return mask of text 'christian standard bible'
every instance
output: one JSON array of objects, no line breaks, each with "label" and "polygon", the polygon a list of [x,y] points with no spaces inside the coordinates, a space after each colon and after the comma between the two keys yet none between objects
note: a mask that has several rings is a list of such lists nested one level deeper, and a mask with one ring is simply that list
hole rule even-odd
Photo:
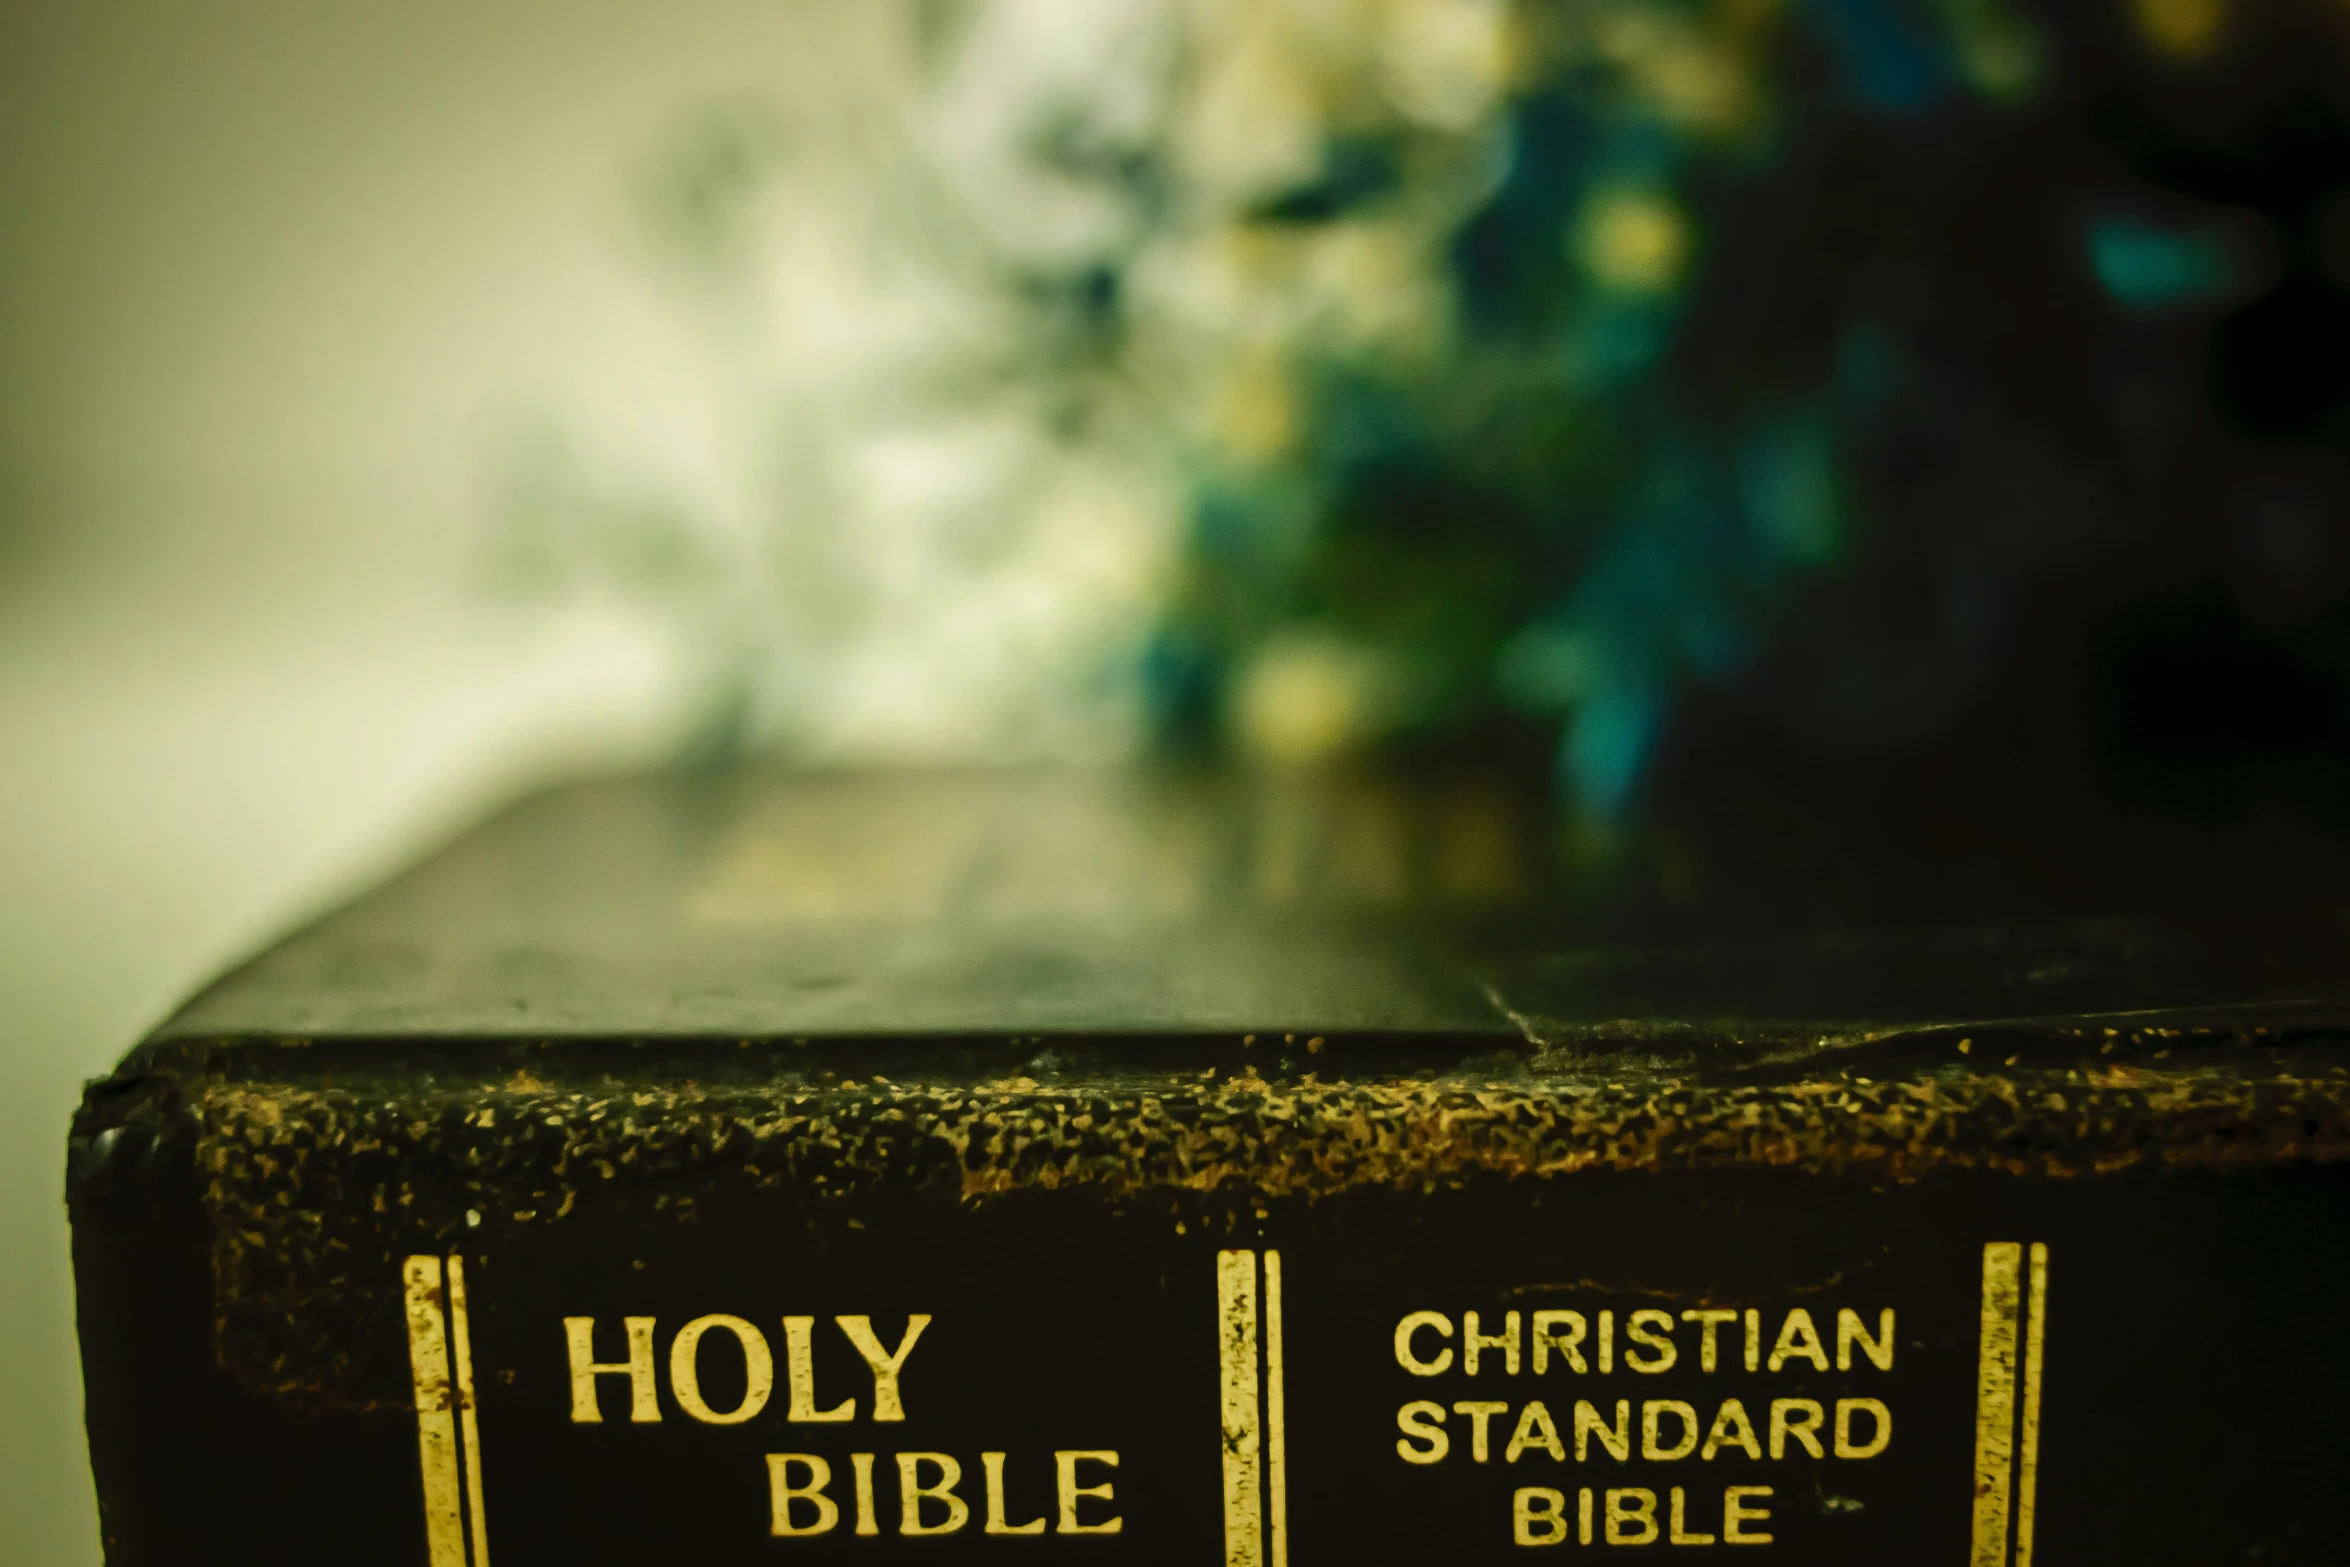
[{"label": "text 'christian standard bible'", "polygon": [[1464,784],[1334,784],[1315,794],[1205,780],[1047,774],[623,780],[547,794],[206,990],[90,1089],[72,1136],[69,1178],[91,1451],[113,1564],[620,1567],[672,1562],[1221,1567],[1655,1560],[1978,1567],[2340,1562],[2350,1550],[2349,918],[2328,911],[1699,941],[1609,940],[1602,916],[1548,905],[1509,809]]}]

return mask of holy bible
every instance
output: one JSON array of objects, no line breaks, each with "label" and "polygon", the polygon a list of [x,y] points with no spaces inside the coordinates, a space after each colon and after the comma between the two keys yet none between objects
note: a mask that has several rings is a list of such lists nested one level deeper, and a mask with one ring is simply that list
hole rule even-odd
[{"label": "holy bible", "polygon": [[1709,936],[1559,898],[1535,819],[1463,782],[1246,783],[1143,775],[847,775],[610,781],[545,794],[206,989],[90,1088],[71,1135],[68,1176],[91,1453],[110,1563],[597,1567],[672,1562],[1247,1567],[1645,1559],[1983,1567],[2339,1562],[2350,1549],[2349,915],[2337,909]]}]

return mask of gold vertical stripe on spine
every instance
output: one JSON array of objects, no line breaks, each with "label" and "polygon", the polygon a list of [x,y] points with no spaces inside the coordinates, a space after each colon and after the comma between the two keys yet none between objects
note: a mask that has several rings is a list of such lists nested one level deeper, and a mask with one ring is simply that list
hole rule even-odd
[{"label": "gold vertical stripe on spine", "polygon": [[404,1263],[405,1302],[416,1410],[429,1567],[467,1567],[452,1390],[449,1377],[445,1317],[442,1302],[442,1264],[436,1256],[409,1256]]},{"label": "gold vertical stripe on spine", "polygon": [[1258,1301],[1255,1252],[1248,1250],[1225,1250],[1218,1253],[1217,1267],[1222,1457],[1226,1567],[1264,1567],[1260,1471],[1260,1440],[1258,1390]]},{"label": "gold vertical stripe on spine", "polygon": [[2036,1484],[2049,1249],[2044,1243],[2035,1243],[2030,1247],[2027,1298],[2027,1322],[2023,1371],[2022,1414],[2017,1471],[2015,1567],[2032,1567],[2037,1490]]},{"label": "gold vertical stripe on spine", "polygon": [[446,1265],[448,1317],[464,1458],[466,1503],[473,1551],[473,1567],[489,1567],[478,1416],[470,1348],[469,1315],[461,1256],[451,1254]]},{"label": "gold vertical stripe on spine", "polygon": [[1281,1261],[1279,1251],[1267,1249],[1263,1254],[1263,1322],[1266,1368],[1265,1415],[1265,1465],[1267,1498],[1269,1567],[1286,1567],[1285,1422]]},{"label": "gold vertical stripe on spine", "polygon": [[2014,1415],[2014,1390],[2020,1244],[1988,1243],[1983,1254],[1974,1477],[1971,1567],[2005,1567],[2008,1539]]}]

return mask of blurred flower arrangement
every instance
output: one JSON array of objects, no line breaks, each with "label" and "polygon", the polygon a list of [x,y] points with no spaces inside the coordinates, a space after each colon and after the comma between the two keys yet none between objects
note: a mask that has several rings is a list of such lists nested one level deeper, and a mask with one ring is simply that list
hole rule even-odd
[{"label": "blurred flower arrangement", "polygon": [[[2274,558],[2239,555],[2237,592],[2308,620],[2342,599],[2344,385],[2318,378],[2282,413],[2242,317],[2283,293],[2337,325],[2350,299],[2350,211],[2318,160],[2279,186],[2229,185],[2225,152],[2300,111],[2295,52],[2321,79],[2345,60],[2338,4],[2147,0],[2029,14],[2002,0],[924,0],[903,10],[906,91],[858,119],[797,122],[773,105],[713,109],[662,167],[647,208],[720,383],[737,483],[723,503],[589,477],[552,442],[516,466],[517,550],[543,572],[600,572],[663,607],[703,669],[705,754],[1008,756],[1202,745],[1295,764],[1386,746],[1540,748],[1563,800],[1595,822],[1630,812],[1689,693],[1743,679],[1793,727],[1902,738],[1958,726],[2042,598],[2182,527],[2229,535],[2259,506]],[[2255,47],[2267,78],[2213,61]]]}]

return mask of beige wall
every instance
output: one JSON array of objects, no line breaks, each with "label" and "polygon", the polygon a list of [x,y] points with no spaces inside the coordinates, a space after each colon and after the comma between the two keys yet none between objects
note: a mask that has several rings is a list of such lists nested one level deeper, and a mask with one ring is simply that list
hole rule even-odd
[{"label": "beige wall", "polygon": [[676,684],[664,649],[616,611],[524,605],[484,588],[484,465],[506,427],[541,414],[692,462],[700,387],[633,249],[624,186],[681,111],[716,94],[851,90],[831,19],[858,9],[721,0],[343,6],[245,1],[20,4],[0,8],[0,1402],[0,1557],[29,1564],[93,1562],[99,1553],[83,1456],[60,1190],[63,1131],[76,1090],[209,969],[538,772],[648,754],[666,735]]}]

